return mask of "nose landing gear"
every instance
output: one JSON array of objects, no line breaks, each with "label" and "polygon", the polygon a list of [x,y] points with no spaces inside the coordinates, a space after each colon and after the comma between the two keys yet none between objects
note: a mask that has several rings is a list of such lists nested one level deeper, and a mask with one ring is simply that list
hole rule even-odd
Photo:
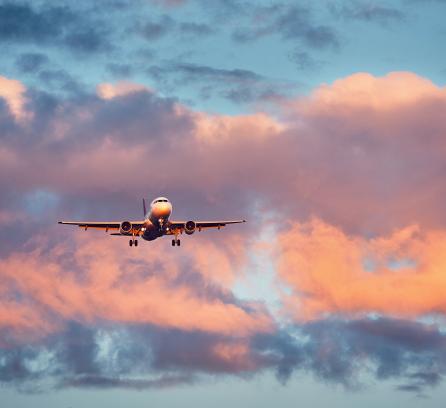
[{"label": "nose landing gear", "polygon": [[130,247],[134,245],[136,248],[138,245],[138,240],[136,239],[132,239],[130,240],[129,241],[129,245]]},{"label": "nose landing gear", "polygon": [[180,246],[181,244],[181,243],[180,239],[172,239],[172,246]]}]

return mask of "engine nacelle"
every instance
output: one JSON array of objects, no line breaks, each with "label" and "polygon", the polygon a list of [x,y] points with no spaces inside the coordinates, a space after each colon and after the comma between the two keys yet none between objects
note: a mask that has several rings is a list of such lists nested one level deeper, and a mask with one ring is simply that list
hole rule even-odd
[{"label": "engine nacelle", "polygon": [[123,221],[120,225],[120,233],[124,235],[130,235],[130,234],[132,230],[132,226],[131,222],[127,221]]},{"label": "engine nacelle", "polygon": [[190,235],[194,233],[196,229],[196,223],[193,221],[187,221],[185,224],[185,233],[189,235]]}]

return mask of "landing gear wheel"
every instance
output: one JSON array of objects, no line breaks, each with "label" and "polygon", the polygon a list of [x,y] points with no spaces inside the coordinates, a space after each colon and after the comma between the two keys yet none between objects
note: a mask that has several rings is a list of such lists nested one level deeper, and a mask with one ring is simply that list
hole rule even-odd
[{"label": "landing gear wheel", "polygon": [[138,247],[138,242],[135,238],[134,243],[135,248],[137,245]]},{"label": "landing gear wheel", "polygon": [[179,246],[180,246],[181,242],[178,238],[176,241],[176,245]]},{"label": "landing gear wheel", "polygon": [[130,240],[129,243],[130,248],[133,244],[133,240]]},{"label": "landing gear wheel", "polygon": [[173,238],[172,242],[172,246],[175,246],[176,244],[176,242]]}]

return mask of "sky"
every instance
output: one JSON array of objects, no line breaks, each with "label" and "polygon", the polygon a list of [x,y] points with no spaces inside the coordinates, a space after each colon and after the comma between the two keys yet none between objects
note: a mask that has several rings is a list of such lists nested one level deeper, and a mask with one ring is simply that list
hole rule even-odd
[{"label": "sky", "polygon": [[[440,406],[446,397],[446,165],[446,52],[445,0],[363,0],[281,1],[194,0],[0,1],[0,396],[4,407],[151,406],[314,406],[349,407]],[[57,220],[140,220],[143,200],[163,195],[173,203],[173,218],[185,220],[247,219],[248,223],[182,237],[182,246],[173,248],[166,237],[130,248],[127,239],[57,225]]]}]

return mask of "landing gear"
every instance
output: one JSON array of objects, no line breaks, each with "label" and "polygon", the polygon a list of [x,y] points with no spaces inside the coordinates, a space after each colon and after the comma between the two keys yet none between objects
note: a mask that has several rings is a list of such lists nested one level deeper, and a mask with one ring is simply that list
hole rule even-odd
[{"label": "landing gear", "polygon": [[129,245],[130,247],[134,245],[135,247],[138,246],[138,241],[136,239],[132,239],[130,240],[129,241]]},{"label": "landing gear", "polygon": [[172,242],[172,246],[179,246],[181,245],[181,241],[178,239],[173,239]]},{"label": "landing gear", "polygon": [[129,246],[131,247],[133,244],[133,240],[129,240]]}]

